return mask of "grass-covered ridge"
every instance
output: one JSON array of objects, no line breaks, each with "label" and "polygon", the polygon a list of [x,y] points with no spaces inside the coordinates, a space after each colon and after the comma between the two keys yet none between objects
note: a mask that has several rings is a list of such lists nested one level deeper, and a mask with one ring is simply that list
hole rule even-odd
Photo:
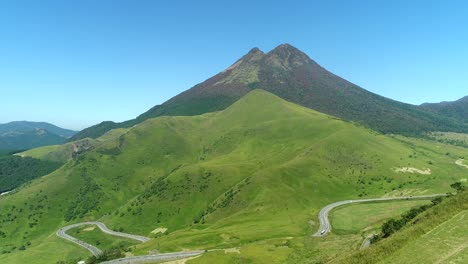
[{"label": "grass-covered ridge", "polygon": [[[189,117],[162,117],[148,120],[111,139],[103,141],[53,173],[39,179],[10,196],[0,199],[0,226],[6,237],[0,240],[0,247],[8,249],[11,253],[0,254],[1,263],[20,263],[41,253],[37,263],[49,263],[69,259],[73,251],[86,256],[86,251],[57,238],[54,234],[57,229],[70,223],[86,220],[101,220],[114,230],[156,237],[152,241],[136,246],[132,253],[145,254],[152,250],[169,251],[187,249],[206,249],[245,246],[244,252],[252,252],[252,245],[258,245],[272,255],[272,259],[282,259],[296,249],[296,242],[316,231],[318,210],[326,204],[340,200],[387,195],[440,193],[448,191],[450,184],[464,177],[466,169],[454,164],[454,160],[466,153],[465,149],[438,143],[401,138],[391,138],[327,115],[290,103],[262,90],[254,90],[224,111]],[[430,169],[431,174],[426,175],[397,172],[393,168],[414,167],[420,169]],[[157,228],[168,228],[164,235],[150,233]],[[28,242],[27,250],[18,250],[19,246]]]},{"label": "grass-covered ridge", "polygon": [[38,159],[59,162],[65,162],[77,158],[84,153],[95,148],[96,147],[101,144],[104,144],[108,141],[117,139],[128,131],[128,129],[120,128],[118,129],[114,129],[109,131],[97,139],[87,138],[75,141],[60,145],[54,145],[41,147],[32,149],[16,154],[16,155],[24,157],[30,157]]},{"label": "grass-covered ridge", "polygon": [[334,263],[465,263],[468,259],[467,251],[468,231],[466,227],[466,218],[468,215],[468,192],[465,191],[453,196],[443,199],[442,203],[432,207],[419,215],[399,231],[393,234],[389,237],[378,242],[367,249],[345,257],[337,259]]}]

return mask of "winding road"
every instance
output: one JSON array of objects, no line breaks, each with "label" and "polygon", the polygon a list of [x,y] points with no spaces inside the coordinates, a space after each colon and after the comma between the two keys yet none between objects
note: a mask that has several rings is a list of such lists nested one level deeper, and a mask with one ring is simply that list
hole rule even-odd
[{"label": "winding road", "polygon": [[[98,256],[103,253],[100,249],[92,245],[67,234],[66,232],[74,228],[85,225],[95,225],[105,233],[110,235],[122,237],[135,240],[142,242],[146,242],[151,239],[143,236],[113,231],[110,229],[102,222],[82,222],[63,227],[56,232],[57,236],[72,242],[90,251],[94,256]],[[313,236],[322,237],[332,230],[332,227],[329,221],[328,216],[331,210],[335,208],[346,204],[371,202],[380,201],[407,200],[414,199],[428,199],[441,196],[446,196],[446,194],[435,194],[431,195],[411,196],[397,197],[377,198],[341,201],[330,204],[321,209],[319,213],[320,228]],[[154,261],[171,260],[186,258],[196,256],[202,254],[204,251],[191,251],[187,252],[179,252],[156,254],[129,257],[102,262],[104,264],[127,264],[146,263]],[[367,247],[366,242],[369,239],[366,239],[361,247],[363,248]]]},{"label": "winding road", "polygon": [[[56,233],[56,235],[62,238],[72,242],[90,251],[96,257],[103,253],[102,250],[94,246],[76,238],[67,234],[66,232],[74,228],[85,225],[95,225],[101,229],[105,233],[110,235],[122,237],[135,240],[142,242],[146,242],[150,240],[150,238],[142,236],[114,231],[108,228],[104,223],[100,222],[82,222],[80,223],[72,224],[59,229]],[[179,252],[169,253],[155,254],[139,256],[135,256],[118,259],[107,261],[101,263],[112,264],[127,264],[146,263],[156,261],[168,260],[172,260],[186,258],[195,256],[199,255],[203,253],[203,251],[192,251],[188,252]]]},{"label": "winding road", "polygon": [[442,196],[446,196],[446,194],[435,194],[431,195],[411,196],[396,197],[378,198],[365,199],[353,200],[348,200],[336,202],[328,205],[321,209],[319,213],[319,217],[320,225],[319,230],[313,236],[321,237],[325,235],[333,229],[329,221],[328,216],[330,211],[335,208],[346,204],[357,203],[361,203],[379,201],[405,200],[416,199],[427,199]]},{"label": "winding road", "polygon": [[118,259],[102,262],[100,263],[103,264],[126,264],[147,263],[157,261],[173,260],[187,258],[197,256],[203,253],[203,251],[192,251],[188,252],[184,252],[164,253],[152,255],[137,256],[129,257]]},{"label": "winding road", "polygon": [[58,236],[79,245],[80,246],[85,248],[91,252],[95,256],[102,254],[102,250],[92,245],[78,239],[65,233],[69,230],[80,226],[87,225],[95,225],[101,229],[105,233],[110,235],[122,237],[135,240],[142,242],[150,241],[150,238],[142,236],[113,231],[108,228],[104,223],[100,222],[82,222],[63,227],[56,232],[57,236]]}]

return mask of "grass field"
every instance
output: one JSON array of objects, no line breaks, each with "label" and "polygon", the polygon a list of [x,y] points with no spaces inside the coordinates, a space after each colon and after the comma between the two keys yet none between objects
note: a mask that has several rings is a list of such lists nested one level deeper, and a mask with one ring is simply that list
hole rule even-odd
[{"label": "grass field", "polygon": [[337,208],[330,213],[330,220],[333,228],[332,231],[337,234],[344,234],[353,233],[355,234],[363,232],[368,233],[376,232],[384,221],[394,217],[400,216],[403,213],[414,207],[430,203],[430,200],[412,200],[408,201],[402,201],[382,202],[355,204],[346,205]]},{"label": "grass field", "polygon": [[445,143],[450,144],[461,146],[468,147],[468,134],[464,133],[446,132],[433,132],[425,134],[428,136],[428,137],[437,141]]},{"label": "grass field", "polygon": [[466,263],[467,258],[466,251],[467,247],[468,229],[466,225],[466,219],[468,212],[468,192],[466,191],[444,199],[440,204],[429,209],[419,215],[402,229],[389,237],[380,241],[366,249],[342,256],[331,263],[432,263]]},{"label": "grass field", "polygon": [[289,246],[290,238],[282,238],[278,239],[271,239],[253,243],[237,248],[230,248],[223,250],[218,250],[206,253],[200,257],[188,261],[187,264],[193,264],[216,263],[224,264],[239,263],[257,263],[261,264],[280,263],[285,261],[292,250]]},{"label": "grass field", "polygon": [[[468,217],[468,210],[464,210],[451,218],[447,221],[441,224],[417,239],[410,242],[403,248],[387,259],[382,263],[406,263],[410,262],[417,263],[468,263],[468,229],[467,225]],[[420,252],[420,254],[415,254],[415,252]]]},{"label": "grass field", "polygon": [[[163,117],[148,120],[128,130],[116,133],[119,137],[98,142],[92,149],[70,160],[60,169],[21,188],[15,194],[0,198],[0,230],[6,234],[0,241],[0,247],[8,249],[11,253],[0,254],[0,263],[20,263],[26,259],[34,259],[39,247],[47,260],[37,260],[38,264],[65,260],[65,255],[53,256],[53,252],[72,252],[74,248],[79,256],[89,254],[85,249],[77,249],[64,240],[57,243],[55,231],[67,224],[89,220],[100,220],[114,230],[154,237],[150,242],[136,245],[133,254],[145,254],[157,250],[164,252],[192,249],[240,248],[240,255],[225,255],[254,259],[254,251],[267,252],[274,264],[284,258],[291,263],[303,263],[304,257],[331,260],[346,249],[353,250],[363,241],[357,233],[344,236],[332,235],[323,240],[308,239],[318,228],[317,214],[323,206],[336,201],[372,197],[426,194],[447,192],[451,183],[466,177],[467,169],[454,164],[455,159],[466,155],[466,149],[435,142],[401,137],[388,137],[362,127],[292,104],[261,90],[256,90],[223,111],[190,117]],[[423,170],[430,169],[430,174],[396,172],[395,168],[412,167]],[[291,238],[287,246],[271,246],[268,241]],[[150,234],[156,228],[168,228],[164,235]],[[17,249],[29,241],[31,245],[22,250]]]},{"label": "grass field", "polygon": [[98,228],[94,225],[89,225],[87,226],[82,226],[72,229],[67,232],[70,235],[88,243],[97,247],[102,250],[114,248],[129,248],[127,247],[140,243],[137,241],[109,235],[103,232]]}]

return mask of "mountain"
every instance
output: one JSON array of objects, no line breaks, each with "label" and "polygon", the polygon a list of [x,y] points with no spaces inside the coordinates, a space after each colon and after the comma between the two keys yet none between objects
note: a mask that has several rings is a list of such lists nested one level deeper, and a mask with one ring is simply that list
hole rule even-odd
[{"label": "mountain", "polygon": [[4,124],[0,124],[0,149],[15,150],[21,150],[33,148],[47,145],[60,144],[64,143],[67,139],[76,134],[76,131],[61,128],[51,124],[43,122],[16,121]]},{"label": "mountain", "polygon": [[451,102],[429,103],[420,104],[420,108],[437,114],[455,119],[465,121],[463,122],[468,123],[468,95],[458,100]]},{"label": "mountain", "polygon": [[70,139],[75,140],[87,137],[95,138],[114,128],[125,127],[130,127],[152,117],[163,116],[190,116],[224,109],[253,89],[260,88],[270,92],[284,99],[315,110],[341,118],[357,122],[376,130],[385,133],[416,134],[426,131],[445,131],[468,132],[468,124],[423,109],[413,105],[406,104],[383,97],[363,89],[326,70],[302,52],[289,44],[282,44],[266,54],[256,47],[224,71],[159,105],[152,108],[135,119],[121,123],[107,122],[85,129]]},{"label": "mountain", "polygon": [[[284,100],[266,91],[255,89],[224,110],[195,116],[166,116],[149,119],[133,127],[94,141],[92,148],[73,158],[58,170],[19,188],[17,192],[0,198],[1,263],[26,263],[32,259],[37,263],[69,263],[89,256],[89,252],[57,237],[54,233],[60,228],[71,223],[98,219],[113,229],[153,237],[150,241],[132,248],[132,254],[141,255],[156,251],[165,252],[187,249],[238,249],[232,253],[222,250],[210,252],[198,259],[199,263],[237,263],[223,260],[233,257],[246,263],[280,263],[291,253],[300,249],[318,228],[317,214],[323,206],[336,201],[386,195],[445,193],[449,190],[449,184],[466,176],[466,169],[453,162],[467,151],[453,146],[395,136],[389,137],[368,129]],[[347,245],[333,245],[331,256],[343,248],[358,248],[362,241],[360,234],[329,237],[335,241],[346,241]],[[403,167],[414,167],[431,173],[423,175],[397,171]],[[331,244],[328,237],[317,247],[325,254]],[[164,235],[151,233],[159,228],[168,228]],[[92,242],[105,241],[95,237]],[[303,260],[292,263],[308,263]]]}]

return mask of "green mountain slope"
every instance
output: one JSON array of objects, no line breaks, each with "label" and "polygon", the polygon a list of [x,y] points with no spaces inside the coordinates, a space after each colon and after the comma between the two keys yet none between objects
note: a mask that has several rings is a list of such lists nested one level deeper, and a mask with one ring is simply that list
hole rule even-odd
[{"label": "green mountain slope", "polygon": [[28,157],[21,157],[9,155],[0,156],[0,193],[6,192],[12,190],[16,188],[22,184],[27,182],[35,178],[43,176],[48,174],[52,172],[62,165],[63,163],[48,161],[41,160]]},{"label": "green mountain slope", "polygon": [[60,145],[55,145],[40,147],[32,149],[15,154],[22,157],[31,157],[33,158],[47,161],[60,162],[64,163],[70,160],[76,159],[87,151],[91,150],[102,143],[110,140],[114,140],[125,134],[129,129],[120,128],[118,129],[114,129],[107,132],[103,135],[96,139],[87,138],[67,143]]},{"label": "green mountain slope", "polygon": [[421,104],[420,108],[429,111],[445,116],[455,119],[462,120],[466,123],[468,123],[468,95],[458,100],[452,102],[430,103]]},{"label": "green mountain slope", "polygon": [[441,204],[428,210],[417,217],[409,224],[400,231],[368,248],[363,251],[341,259],[337,259],[334,263],[443,263],[468,263],[468,230],[466,226],[466,217],[468,217],[468,192],[465,191],[447,199]]},{"label": "green mountain slope", "polygon": [[[157,236],[150,232],[161,227],[168,228],[168,234],[135,247],[133,254],[144,254],[157,249],[163,251],[249,246],[257,241],[288,238],[300,239],[313,233],[318,228],[316,215],[322,206],[335,201],[360,197],[447,192],[449,184],[466,176],[466,168],[456,165],[453,161],[466,154],[466,149],[418,140],[388,137],[330,116],[290,103],[262,90],[255,90],[223,111],[188,117],[161,117],[147,120],[112,139],[100,141],[93,149],[75,158],[53,173],[34,181],[14,194],[0,198],[0,229],[5,235],[0,241],[0,248],[7,250],[0,257],[1,263],[22,263],[34,257],[37,263],[50,263],[87,255],[86,251],[56,237],[53,232],[68,223],[99,219],[114,229],[149,236]],[[413,167],[423,170],[430,169],[430,174],[404,173],[395,170],[402,167]],[[285,254],[294,248],[272,250],[268,255]],[[24,251],[17,249],[26,244]]]},{"label": "green mountain slope", "polygon": [[0,124],[0,149],[13,150],[23,150],[37,147],[64,143],[67,139],[76,134],[76,131],[64,129],[48,123],[40,122],[17,121],[4,124]]},{"label": "green mountain slope", "polygon": [[441,131],[468,132],[468,124],[416,106],[402,103],[375,94],[361,88],[331,73],[312,60],[304,53],[288,44],[283,44],[265,54],[256,47],[224,71],[163,103],[154,107],[135,119],[121,123],[107,122],[85,129],[72,138],[72,140],[88,137],[96,138],[111,129],[122,127],[130,127],[152,117],[163,116],[185,116],[196,115],[224,109],[253,89],[260,88],[275,94],[284,99],[312,109],[348,120],[356,121],[378,131],[386,133],[416,134],[426,131]]}]

